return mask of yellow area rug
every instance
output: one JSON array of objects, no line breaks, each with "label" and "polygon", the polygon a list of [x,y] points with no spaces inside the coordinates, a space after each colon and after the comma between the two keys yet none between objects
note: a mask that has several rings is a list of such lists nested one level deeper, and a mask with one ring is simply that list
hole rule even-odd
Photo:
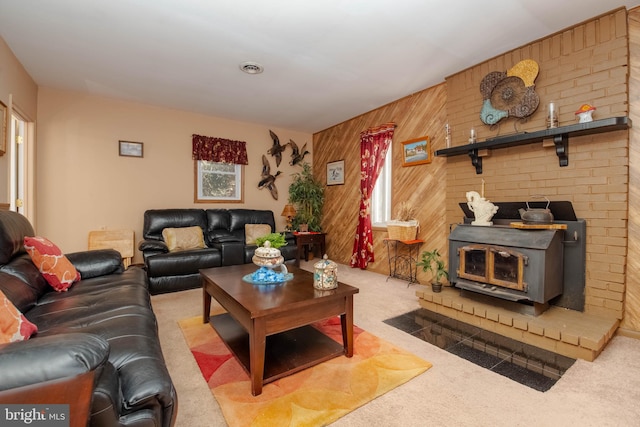
[{"label": "yellow area rug", "polygon": [[[354,326],[354,357],[340,356],[315,366],[265,385],[260,396],[252,396],[249,377],[210,325],[203,324],[201,316],[182,320],[178,322],[190,349],[208,385],[221,408],[229,427],[260,426],[325,426],[359,407],[428,370],[432,365],[428,362]],[[341,344],[342,338],[339,317],[316,323],[312,325]]]}]

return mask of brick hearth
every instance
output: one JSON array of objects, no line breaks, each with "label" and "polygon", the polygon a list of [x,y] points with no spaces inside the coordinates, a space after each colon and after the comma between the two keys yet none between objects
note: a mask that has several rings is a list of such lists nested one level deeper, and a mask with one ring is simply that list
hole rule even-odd
[{"label": "brick hearth", "polygon": [[430,288],[424,287],[416,292],[420,305],[426,309],[531,345],[569,357],[593,361],[600,353],[613,336],[619,325],[619,319],[602,317],[554,306],[537,316],[519,313],[509,309],[489,304],[461,294],[459,290],[451,287],[443,288],[441,293],[433,293]]}]

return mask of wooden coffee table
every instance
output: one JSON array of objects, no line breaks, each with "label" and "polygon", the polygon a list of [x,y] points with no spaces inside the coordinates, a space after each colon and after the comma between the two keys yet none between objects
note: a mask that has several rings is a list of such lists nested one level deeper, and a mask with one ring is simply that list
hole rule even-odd
[{"label": "wooden coffee table", "polygon": [[[254,285],[243,281],[242,277],[255,271],[257,267],[251,264],[199,270],[203,279],[203,321],[210,323],[249,375],[251,380],[251,391],[254,396],[261,394],[263,385],[340,355],[353,356],[353,295],[359,292],[358,288],[341,283],[336,289],[329,291],[318,291],[313,286],[313,273],[287,265],[293,276],[293,280],[277,285]],[[340,315],[343,343],[341,345],[311,326],[310,323]],[[212,297],[228,312],[209,317]]]}]

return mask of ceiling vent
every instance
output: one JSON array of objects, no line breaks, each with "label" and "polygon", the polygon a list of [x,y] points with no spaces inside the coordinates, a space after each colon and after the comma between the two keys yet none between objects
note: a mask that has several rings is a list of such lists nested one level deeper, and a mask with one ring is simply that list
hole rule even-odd
[{"label": "ceiling vent", "polygon": [[244,72],[250,74],[259,74],[263,72],[264,68],[263,66],[255,62],[244,62],[240,64],[240,69]]}]

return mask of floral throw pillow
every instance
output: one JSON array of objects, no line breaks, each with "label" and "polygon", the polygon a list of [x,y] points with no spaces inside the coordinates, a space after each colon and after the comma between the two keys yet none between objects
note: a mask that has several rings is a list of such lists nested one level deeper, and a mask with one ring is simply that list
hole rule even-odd
[{"label": "floral throw pillow", "polygon": [[45,238],[36,236],[37,237],[24,237],[24,243],[25,249],[30,256],[34,264],[39,270],[50,285],[58,292],[66,291],[75,282],[80,280],[80,274],[57,246]]},{"label": "floral throw pillow", "polygon": [[26,340],[33,334],[37,332],[37,326],[26,319],[26,318],[13,304],[5,295],[1,290],[0,292],[0,344],[2,344]]}]

